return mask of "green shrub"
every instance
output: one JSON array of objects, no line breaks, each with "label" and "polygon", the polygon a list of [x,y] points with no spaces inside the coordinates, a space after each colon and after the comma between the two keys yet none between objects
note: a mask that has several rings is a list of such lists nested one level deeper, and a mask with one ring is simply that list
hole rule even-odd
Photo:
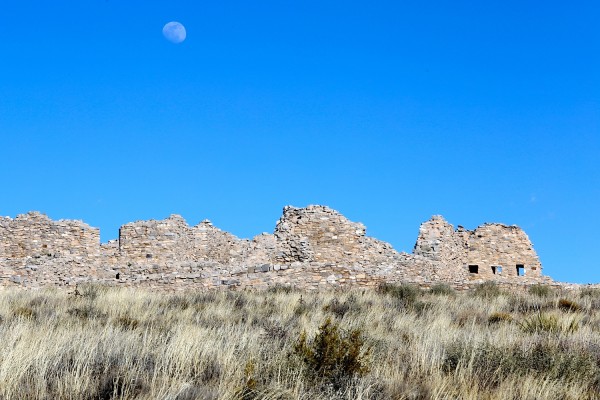
[{"label": "green shrub", "polygon": [[276,285],[271,286],[267,289],[267,293],[277,294],[281,293],[286,294],[294,293],[292,292],[297,291],[295,288],[290,285],[274,284]]},{"label": "green shrub", "polygon": [[310,310],[309,306],[308,305],[301,295],[294,309],[294,315],[298,317],[309,312]]},{"label": "green shrub", "polygon": [[97,283],[86,283],[75,287],[75,292],[79,293],[82,296],[88,298],[93,301],[99,296],[107,293],[108,287],[104,285]]},{"label": "green shrub", "polygon": [[442,283],[438,283],[438,284],[433,285],[430,290],[432,294],[437,295],[453,296],[457,294],[456,293],[455,289],[450,286],[450,285]]},{"label": "green shrub", "polygon": [[487,281],[483,283],[476,286],[473,290],[473,295],[483,298],[493,298],[498,296],[502,294],[502,292],[500,288],[495,282],[491,281]]},{"label": "green shrub", "polygon": [[579,328],[579,324],[576,319],[572,319],[569,321],[565,321],[561,322],[557,316],[547,314],[539,313],[536,315],[525,319],[518,324],[524,332],[531,333],[545,332],[558,334],[561,333],[575,333]]},{"label": "green shrub", "polygon": [[524,296],[515,294],[511,294],[508,298],[508,311],[522,313],[522,314],[535,313],[542,311],[549,308],[547,304],[538,298],[533,298],[530,296]]},{"label": "green shrub", "polygon": [[127,315],[123,315],[114,320],[113,323],[114,325],[123,329],[132,330],[138,327],[140,321]]},{"label": "green shrub", "polygon": [[510,322],[512,321],[512,317],[509,313],[503,312],[493,312],[488,318],[488,323],[493,324],[503,322]]},{"label": "green shrub", "polygon": [[323,311],[330,312],[337,316],[339,319],[343,318],[346,313],[350,310],[350,304],[346,302],[341,302],[335,298],[323,307]]},{"label": "green shrub", "polygon": [[599,288],[586,287],[581,289],[579,293],[580,297],[600,298],[600,288]]},{"label": "green shrub", "polygon": [[73,307],[66,310],[67,314],[77,318],[78,319],[83,321],[94,320],[104,320],[107,318],[107,314],[103,313],[96,309],[93,305],[89,304],[84,305],[79,307]]},{"label": "green shrub", "polygon": [[369,372],[368,360],[370,356],[370,348],[366,348],[361,331],[357,329],[347,332],[341,331],[339,325],[332,322],[331,318],[327,318],[325,322],[320,326],[317,334],[309,341],[306,336],[306,332],[302,332],[293,350],[295,355],[299,357],[306,367],[306,371],[310,378],[332,384],[335,390],[342,388],[355,376],[361,376]]},{"label": "green shrub", "polygon": [[379,286],[378,289],[379,292],[390,296],[405,306],[410,306],[414,303],[417,298],[421,293],[420,288],[414,285],[408,284],[402,284],[398,285],[385,283]]},{"label": "green shrub", "polygon": [[531,286],[530,285],[529,290],[528,290],[530,294],[540,297],[547,297],[552,294],[552,290],[549,286],[541,284],[536,284]]}]

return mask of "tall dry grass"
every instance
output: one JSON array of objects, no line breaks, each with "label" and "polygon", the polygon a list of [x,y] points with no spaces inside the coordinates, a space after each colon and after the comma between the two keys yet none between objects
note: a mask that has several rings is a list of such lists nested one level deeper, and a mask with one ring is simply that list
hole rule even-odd
[{"label": "tall dry grass", "polygon": [[579,293],[537,287],[529,293],[511,293],[489,284],[467,293],[457,293],[443,285],[426,292],[413,287],[388,285],[378,290],[349,289],[323,292],[304,292],[282,289],[259,292],[193,292],[167,295],[143,291],[91,286],[81,289],[82,297],[53,289],[36,292],[6,290],[0,291],[0,399],[423,399],[600,399],[600,293],[587,291]]}]

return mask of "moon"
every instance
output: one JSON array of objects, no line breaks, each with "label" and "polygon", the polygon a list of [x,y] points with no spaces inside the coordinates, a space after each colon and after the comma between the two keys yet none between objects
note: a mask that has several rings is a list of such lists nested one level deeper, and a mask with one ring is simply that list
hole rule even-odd
[{"label": "moon", "polygon": [[165,38],[171,42],[177,44],[183,42],[186,38],[186,29],[181,23],[174,21],[168,23],[164,26],[162,31]]}]

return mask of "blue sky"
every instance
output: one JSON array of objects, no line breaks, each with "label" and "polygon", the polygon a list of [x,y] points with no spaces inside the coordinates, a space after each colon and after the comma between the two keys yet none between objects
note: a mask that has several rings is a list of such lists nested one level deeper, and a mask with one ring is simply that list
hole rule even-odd
[{"label": "blue sky", "polygon": [[[3,3],[0,48],[0,215],[10,216],[36,209],[54,218],[77,218],[101,228],[103,241],[117,237],[119,225],[138,219],[160,219],[179,212],[192,225],[205,218],[243,238],[272,231],[284,205],[325,204],[366,225],[368,234],[389,242],[398,250],[412,251],[420,223],[436,213],[470,229],[487,221],[521,225],[532,239],[548,275],[556,279],[577,282],[600,282],[600,265],[596,251],[600,237],[600,28],[599,2],[474,2],[240,1],[24,1]],[[173,45],[162,36],[162,26],[173,19],[186,25],[187,40]]]}]

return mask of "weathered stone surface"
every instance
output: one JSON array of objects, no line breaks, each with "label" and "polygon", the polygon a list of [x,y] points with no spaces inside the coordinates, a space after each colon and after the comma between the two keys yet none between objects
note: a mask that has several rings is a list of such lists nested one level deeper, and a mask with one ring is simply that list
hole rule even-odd
[{"label": "weathered stone surface", "polygon": [[418,238],[414,248],[414,254],[419,255],[434,261],[439,261],[459,276],[467,274],[472,277],[478,277],[492,279],[498,276],[519,276],[518,272],[533,278],[542,276],[542,266],[530,240],[523,230],[516,226],[509,226],[502,224],[493,224],[487,223],[477,228],[473,232],[460,227],[456,230],[440,216],[435,216],[421,225]]},{"label": "weathered stone surface", "polygon": [[[503,284],[551,282],[550,278],[541,276],[541,265],[526,234],[518,227],[487,223],[471,232],[460,227],[456,230],[439,215],[422,224],[413,254],[398,253],[389,244],[367,236],[364,225],[349,220],[336,211],[324,206],[292,207],[287,206],[272,235],[264,233],[250,240],[238,238],[215,227],[207,220],[190,227],[182,217],[173,215],[163,220],[140,221],[122,225],[118,240],[100,244],[98,230],[78,221],[54,221],[39,213],[30,213],[12,218],[0,218],[0,285],[16,285],[33,288],[47,285],[70,286],[90,281],[167,290],[219,288],[265,288],[276,284],[311,289],[342,286],[375,286],[382,282],[410,282],[425,286],[438,282],[446,282],[458,288],[464,288],[489,278]],[[517,276],[517,264],[525,267],[525,276]],[[469,273],[469,265],[478,265],[478,273]],[[502,266],[502,274],[493,273],[492,266]]]},{"label": "weathered stone surface", "polygon": [[52,257],[57,257],[69,255],[80,256],[86,258],[96,258],[99,254],[99,230],[79,221],[66,220],[52,221],[46,216],[36,211],[18,216],[14,219],[0,217],[0,258],[20,259]]},{"label": "weathered stone surface", "polygon": [[366,236],[366,229],[364,225],[352,222],[336,211],[324,206],[309,206],[305,208],[296,208],[288,206],[283,209],[283,215],[277,224],[274,235],[280,244],[281,252],[277,254],[277,260],[282,263],[303,262],[318,262],[375,263],[394,260],[398,253],[388,244]]}]

